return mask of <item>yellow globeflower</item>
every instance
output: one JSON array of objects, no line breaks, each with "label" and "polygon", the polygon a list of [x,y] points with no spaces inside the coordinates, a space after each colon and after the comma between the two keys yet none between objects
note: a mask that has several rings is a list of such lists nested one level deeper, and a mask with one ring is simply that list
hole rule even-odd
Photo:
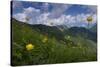
[{"label": "yellow globeflower", "polygon": [[43,37],[45,38],[41,41],[44,43],[47,42],[48,38],[47,37]]},{"label": "yellow globeflower", "polygon": [[35,46],[31,44],[27,44],[26,47],[27,50],[31,50],[34,49]]},{"label": "yellow globeflower", "polygon": [[93,19],[90,15],[88,18],[87,16],[87,21],[90,22],[92,22]]}]

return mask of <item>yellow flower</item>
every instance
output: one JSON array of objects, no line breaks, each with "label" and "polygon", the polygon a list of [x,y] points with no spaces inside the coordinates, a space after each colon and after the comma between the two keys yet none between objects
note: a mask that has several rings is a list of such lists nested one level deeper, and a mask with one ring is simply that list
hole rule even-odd
[{"label": "yellow flower", "polygon": [[26,47],[26,48],[28,51],[34,49],[35,46],[31,44],[27,44]]},{"label": "yellow flower", "polygon": [[45,38],[41,41],[44,43],[47,42],[48,38],[47,37],[43,37]]},{"label": "yellow flower", "polygon": [[87,16],[87,21],[90,22],[94,19],[90,16],[88,18]]}]

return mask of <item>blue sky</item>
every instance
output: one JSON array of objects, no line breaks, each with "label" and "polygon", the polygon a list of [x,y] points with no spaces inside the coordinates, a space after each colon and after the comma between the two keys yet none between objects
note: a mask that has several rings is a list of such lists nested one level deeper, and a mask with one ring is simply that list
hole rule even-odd
[{"label": "blue sky", "polygon": [[[82,5],[70,4],[54,3],[39,2],[23,1],[13,1],[13,3],[12,7],[13,7],[12,11],[13,15],[12,13],[13,18],[14,18],[20,21],[31,24],[43,24],[51,26],[61,25],[72,26],[70,27],[75,26],[79,26],[79,27],[81,26],[86,27],[88,22],[86,19],[87,19],[87,17],[91,16],[93,18],[93,22],[92,20],[90,26],[91,24],[91,26],[95,24],[97,21],[97,7],[94,5]],[[27,17],[30,20],[26,20]],[[50,24],[52,23],[53,25]]]}]

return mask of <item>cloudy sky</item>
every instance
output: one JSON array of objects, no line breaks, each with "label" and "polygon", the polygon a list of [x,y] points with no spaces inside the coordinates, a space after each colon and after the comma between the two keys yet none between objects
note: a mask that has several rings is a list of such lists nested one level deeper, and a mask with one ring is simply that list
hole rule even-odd
[{"label": "cloudy sky", "polygon": [[37,2],[20,1],[19,1],[13,1],[12,4],[12,17],[19,21],[20,21],[30,24],[42,24],[50,26],[63,25],[65,25],[69,27],[78,26],[78,27],[82,26],[83,27],[87,27],[88,22],[87,19],[86,21],[87,17],[91,16],[93,19],[90,24],[92,27],[96,22],[97,24],[97,7],[94,5],[81,5],[69,4],[53,3]]}]

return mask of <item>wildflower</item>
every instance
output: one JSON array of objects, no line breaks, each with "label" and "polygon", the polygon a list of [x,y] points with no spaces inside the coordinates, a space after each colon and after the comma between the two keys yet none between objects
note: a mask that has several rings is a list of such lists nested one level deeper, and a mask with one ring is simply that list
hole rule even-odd
[{"label": "wildflower", "polygon": [[70,39],[72,37],[69,36],[66,38]]},{"label": "wildflower", "polygon": [[31,44],[27,44],[26,47],[26,48],[28,51],[34,49],[35,46]]},{"label": "wildflower", "polygon": [[92,22],[93,19],[90,15],[87,19],[88,22]]},{"label": "wildflower", "polygon": [[89,26],[90,22],[91,24],[93,19],[92,16],[88,16],[90,17],[87,17],[88,24],[88,28],[90,28]]},{"label": "wildflower", "polygon": [[42,41],[43,43],[47,42],[48,38],[47,39],[46,35]]}]

